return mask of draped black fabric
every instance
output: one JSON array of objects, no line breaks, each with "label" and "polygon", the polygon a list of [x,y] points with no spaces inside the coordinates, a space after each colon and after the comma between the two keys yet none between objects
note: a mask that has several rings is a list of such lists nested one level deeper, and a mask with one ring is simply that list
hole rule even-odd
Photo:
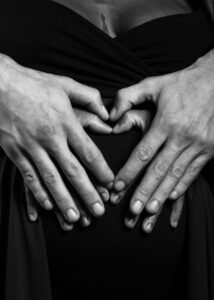
[{"label": "draped black fabric", "polygon": [[[22,178],[15,166],[2,151],[0,163],[1,243],[1,272],[4,279],[1,290],[1,299],[8,300],[18,299],[23,300],[80,299],[101,299],[119,297],[130,299],[139,296],[143,299],[163,299],[214,300],[214,202],[212,188],[212,164],[192,185],[188,191],[180,225],[175,231],[169,227],[170,204],[165,206],[153,233],[148,236],[142,233],[140,224],[132,231],[126,230],[123,224],[123,218],[132,193],[136,186],[137,181],[133,186],[121,204],[116,207],[106,206],[106,214],[98,220],[94,220],[90,228],[82,229],[77,225],[72,233],[63,233],[54,217],[49,213],[43,213],[39,221],[35,224],[30,223],[26,215],[25,200]],[[111,38],[92,24],[71,10],[61,5],[48,1],[14,1],[1,1],[0,8],[0,53],[6,53],[22,65],[46,72],[68,76],[85,84],[96,87],[100,90],[107,108],[111,108],[117,90],[123,87],[129,86],[149,76],[165,74],[187,67],[213,47],[214,39],[212,29],[204,14],[200,11],[187,14],[164,17],[148,22],[120,35],[116,38]],[[102,151],[112,170],[116,173],[124,163],[141,137],[141,132],[135,128],[128,133],[117,136],[104,136],[88,133]]]}]

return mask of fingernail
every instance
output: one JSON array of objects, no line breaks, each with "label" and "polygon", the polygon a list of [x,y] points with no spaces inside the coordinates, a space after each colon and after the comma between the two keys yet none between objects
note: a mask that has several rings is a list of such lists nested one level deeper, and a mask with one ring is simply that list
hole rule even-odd
[{"label": "fingernail", "polygon": [[133,219],[125,219],[125,224],[128,228],[132,229],[133,228],[135,224],[135,220]]},{"label": "fingernail", "polygon": [[121,181],[117,181],[114,185],[114,189],[118,191],[122,191],[125,187],[126,186],[125,182]]},{"label": "fingernail", "polygon": [[110,118],[114,118],[116,114],[116,108],[115,107],[111,110],[110,117]]},{"label": "fingernail", "polygon": [[72,230],[73,228],[73,224],[69,224],[65,222],[62,224],[64,225],[64,229],[68,231]]},{"label": "fingernail", "polygon": [[90,225],[91,222],[90,219],[85,216],[84,215],[81,219],[82,226],[86,227]]},{"label": "fingernail", "polygon": [[67,211],[67,217],[69,222],[76,222],[79,218],[79,213],[72,208],[69,208]]},{"label": "fingernail", "polygon": [[178,193],[175,189],[171,194],[169,198],[175,200],[173,199],[177,199],[178,195]]},{"label": "fingernail", "polygon": [[105,120],[109,118],[109,114],[105,106],[103,105],[102,104],[102,109],[103,115],[105,119]]},{"label": "fingernail", "polygon": [[107,189],[110,189],[108,190],[112,189],[113,185],[113,181],[111,182],[107,185]]},{"label": "fingernail", "polygon": [[103,191],[100,193],[103,200],[107,202],[109,199],[109,193],[108,192],[104,190],[105,191]]},{"label": "fingernail", "polygon": [[173,220],[172,223],[172,227],[176,228],[178,225],[178,221],[177,220]]},{"label": "fingernail", "polygon": [[118,204],[120,201],[120,195],[115,193],[111,193],[110,198],[111,203],[116,204]]},{"label": "fingernail", "polygon": [[143,205],[142,201],[138,200],[132,205],[131,209],[134,214],[139,214],[143,206]]},{"label": "fingernail", "polygon": [[97,202],[92,205],[92,209],[94,213],[96,216],[100,216],[103,215],[105,210],[104,211],[104,207],[99,203]]},{"label": "fingernail", "polygon": [[144,226],[144,230],[148,233],[152,231],[152,225],[149,221],[148,223],[145,223]]},{"label": "fingernail", "polygon": [[33,221],[33,222],[37,220],[37,214],[33,212],[30,212],[29,215],[30,220]]},{"label": "fingernail", "polygon": [[148,204],[147,209],[152,212],[155,212],[159,209],[160,203],[158,200],[154,200]]},{"label": "fingernail", "polygon": [[45,200],[44,205],[44,207],[48,210],[49,210],[53,209],[53,205],[49,200]]}]

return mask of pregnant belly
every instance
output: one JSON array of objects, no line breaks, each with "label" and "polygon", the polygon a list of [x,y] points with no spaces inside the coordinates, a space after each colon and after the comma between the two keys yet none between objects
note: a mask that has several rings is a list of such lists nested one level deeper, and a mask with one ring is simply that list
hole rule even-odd
[{"label": "pregnant belly", "polygon": [[[135,229],[130,231],[125,228],[123,220],[132,194],[136,187],[137,181],[129,191],[121,203],[116,206],[106,205],[106,214],[101,218],[93,221],[91,226],[86,229],[82,229],[77,225],[71,233],[63,233],[53,215],[46,214],[43,219],[44,228],[52,277],[55,282],[59,282],[64,287],[72,276],[72,285],[81,287],[81,283],[85,286],[93,285],[108,286],[109,282],[115,287],[119,284],[121,288],[128,286],[134,288],[150,280],[168,282],[174,280],[182,268],[183,257],[185,249],[186,227],[186,202],[183,212],[180,225],[176,230],[172,230],[169,225],[170,205],[165,205],[154,231],[151,235],[147,236],[142,233],[141,226],[143,215]],[[155,20],[120,36],[116,39],[112,39],[73,14],[80,22],[90,28],[90,32],[93,43],[89,45],[90,53],[84,48],[84,64],[80,65],[80,58],[78,61],[85,84],[92,85],[100,89],[106,97],[112,94],[111,88],[115,91],[121,88],[135,83],[148,76],[169,73],[187,67],[213,43],[213,33],[208,27],[207,21],[201,13],[193,13],[185,15],[170,17]],[[102,152],[113,171],[117,173],[141,138],[141,132],[135,128],[125,134],[104,136],[87,132]],[[64,284],[57,275],[60,272],[68,275],[63,276]],[[112,106],[113,96],[110,101],[105,103],[108,108]],[[86,76],[89,71],[94,70],[95,75]],[[85,55],[89,53],[90,57],[85,60]],[[198,36],[200,32],[200,43],[198,43]],[[137,276],[141,270],[142,276]],[[197,35],[195,27],[198,26]],[[83,44],[89,40],[85,39]]]},{"label": "pregnant belly", "polygon": [[[89,228],[82,228],[77,224],[71,233],[65,233],[60,229],[55,217],[49,214],[44,214],[43,219],[43,224],[48,252],[49,262],[53,281],[55,286],[61,286],[61,289],[68,288],[70,280],[72,280],[72,287],[77,288],[98,286],[108,288],[111,281],[111,287],[124,289],[124,284],[133,289],[136,283],[140,286],[142,278],[137,275],[141,269],[148,275],[143,279],[150,281],[152,277],[157,281],[170,282],[178,272],[177,266],[181,263],[181,259],[184,251],[186,228],[186,207],[184,210],[180,226],[177,230],[172,230],[169,225],[170,206],[165,206],[158,222],[157,227],[150,236],[143,234],[141,227],[143,216],[134,230],[129,230],[125,228],[124,221],[124,217],[127,211],[131,196],[136,187],[137,181],[131,188],[120,204],[116,206],[106,205],[106,212],[104,216],[98,219],[93,219],[92,224]],[[142,133],[137,129],[133,129],[126,133],[119,135],[102,135],[94,134],[88,131],[89,135],[101,151],[115,175],[125,162],[133,149],[141,139]],[[63,274],[63,281],[58,274]],[[131,274],[131,278],[126,274]]]}]

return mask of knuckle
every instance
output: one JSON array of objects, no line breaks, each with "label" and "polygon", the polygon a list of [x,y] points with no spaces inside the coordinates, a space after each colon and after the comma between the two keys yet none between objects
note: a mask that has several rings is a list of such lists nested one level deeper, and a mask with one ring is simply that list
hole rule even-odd
[{"label": "knuckle", "polygon": [[162,201],[166,201],[170,194],[169,190],[167,189],[161,189],[160,194],[160,198]]},{"label": "knuckle", "polygon": [[18,145],[14,139],[8,139],[8,138],[3,141],[1,141],[1,145],[3,149],[5,149],[8,156],[15,161],[15,160],[19,160],[20,156],[20,153],[18,149]]},{"label": "knuckle", "polygon": [[93,89],[93,99],[96,101],[100,101],[101,97],[101,94],[99,90],[97,89]]},{"label": "knuckle", "polygon": [[168,167],[166,163],[159,162],[155,164],[153,168],[157,174],[157,175],[161,177],[165,176],[166,173],[168,169]]},{"label": "knuckle", "polygon": [[179,219],[182,212],[182,207],[175,207],[174,206],[173,211],[174,218],[178,220]]},{"label": "knuckle", "polygon": [[63,197],[59,197],[56,199],[55,200],[58,206],[62,211],[62,212],[66,212],[66,210],[69,206],[69,202],[68,199],[62,196]]},{"label": "knuckle", "polygon": [[38,131],[38,137],[43,140],[49,139],[53,137],[55,135],[56,131],[55,127],[53,125],[47,124],[43,124],[39,126]]},{"label": "knuckle", "polygon": [[197,175],[199,171],[200,167],[199,165],[193,165],[188,168],[188,173],[191,177]]},{"label": "knuckle", "polygon": [[44,171],[46,172],[43,172],[42,176],[44,181],[46,185],[50,186],[56,183],[56,177],[53,173],[49,171]]},{"label": "knuckle", "polygon": [[93,165],[94,161],[98,160],[100,158],[100,154],[98,150],[96,150],[91,147],[86,147],[84,153],[84,158],[86,163],[91,165],[92,163]]},{"label": "knuckle", "polygon": [[7,155],[15,162],[19,162],[21,160],[21,156],[19,151],[18,150],[14,144],[13,147],[8,148],[7,151]]},{"label": "knuckle", "polygon": [[48,150],[49,154],[56,158],[56,159],[60,159],[60,160],[64,158],[64,154],[60,147],[59,146],[59,142],[55,141],[52,143],[51,144],[49,148],[48,146]]},{"label": "knuckle", "polygon": [[94,202],[94,198],[96,197],[96,193],[95,195],[94,191],[90,190],[85,190],[87,191],[83,191],[81,192],[81,196],[83,200],[83,201],[86,205],[90,205],[92,206]]},{"label": "knuckle", "polygon": [[173,214],[172,218],[174,222],[177,222],[179,219],[180,213],[177,209],[173,211]]},{"label": "knuckle", "polygon": [[121,99],[124,98],[125,94],[126,96],[126,92],[125,89],[119,89],[121,90],[117,91],[116,97],[117,99]]},{"label": "knuckle", "polygon": [[45,192],[43,190],[39,189],[35,191],[34,190],[34,194],[33,192],[35,198],[38,202],[43,203],[47,200],[47,196]]},{"label": "knuckle", "polygon": [[177,138],[179,141],[181,145],[188,145],[194,142],[198,142],[196,143],[200,144],[201,138],[200,133],[196,132],[193,128],[187,125],[183,125],[179,124],[181,125],[177,126],[176,132],[177,134]]},{"label": "knuckle", "polygon": [[36,180],[36,176],[35,173],[30,170],[26,170],[22,171],[22,172],[24,179],[25,183],[26,181],[26,184],[31,184]]},{"label": "knuckle", "polygon": [[188,187],[188,183],[187,182],[183,180],[183,181],[180,182],[178,187],[177,188],[179,196],[181,196],[186,191]]},{"label": "knuckle", "polygon": [[142,162],[146,162],[151,158],[152,154],[152,148],[148,146],[142,146],[138,148],[136,152],[136,156],[138,160]]},{"label": "knuckle", "polygon": [[119,174],[121,175],[117,177],[119,178],[127,184],[132,180],[134,176],[134,172],[132,171],[134,171],[132,167],[131,166],[127,168],[125,169],[127,170],[125,170]]},{"label": "knuckle", "polygon": [[141,190],[140,188],[137,192],[137,196],[136,194],[137,197],[135,198],[139,198],[141,202],[143,199],[144,201],[144,199],[149,197],[150,195],[149,191],[146,190],[141,188]]},{"label": "knuckle", "polygon": [[77,178],[80,179],[80,168],[77,164],[73,163],[69,163],[66,168],[65,170],[65,174],[69,181],[72,181]]},{"label": "knuckle", "polygon": [[172,177],[177,178],[181,178],[184,173],[184,167],[180,165],[176,165],[172,167],[169,173]]}]

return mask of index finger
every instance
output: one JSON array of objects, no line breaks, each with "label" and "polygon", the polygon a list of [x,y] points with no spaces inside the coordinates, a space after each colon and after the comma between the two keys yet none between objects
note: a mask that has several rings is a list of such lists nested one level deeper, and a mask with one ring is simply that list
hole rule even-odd
[{"label": "index finger", "polygon": [[98,89],[91,87],[87,86],[72,79],[67,77],[61,76],[57,76],[57,81],[63,86],[65,91],[68,95],[72,103],[73,104],[82,105],[86,107],[91,111],[98,115],[98,116],[104,120],[108,120],[109,116],[108,112],[103,103],[101,95]]},{"label": "index finger", "polygon": [[139,143],[132,153],[125,165],[121,169],[116,177],[114,184],[114,189],[117,191],[121,191],[135,179],[138,175],[148,164],[151,161],[155,154],[166,140],[166,135],[156,126],[156,122],[154,122],[149,130]]},{"label": "index finger", "polygon": [[114,181],[114,175],[107,163],[101,152],[95,144],[87,134],[79,122],[74,113],[71,119],[69,126],[67,124],[68,134],[68,142],[80,159],[88,168],[93,174],[98,181],[100,183],[107,187],[109,185]]}]

